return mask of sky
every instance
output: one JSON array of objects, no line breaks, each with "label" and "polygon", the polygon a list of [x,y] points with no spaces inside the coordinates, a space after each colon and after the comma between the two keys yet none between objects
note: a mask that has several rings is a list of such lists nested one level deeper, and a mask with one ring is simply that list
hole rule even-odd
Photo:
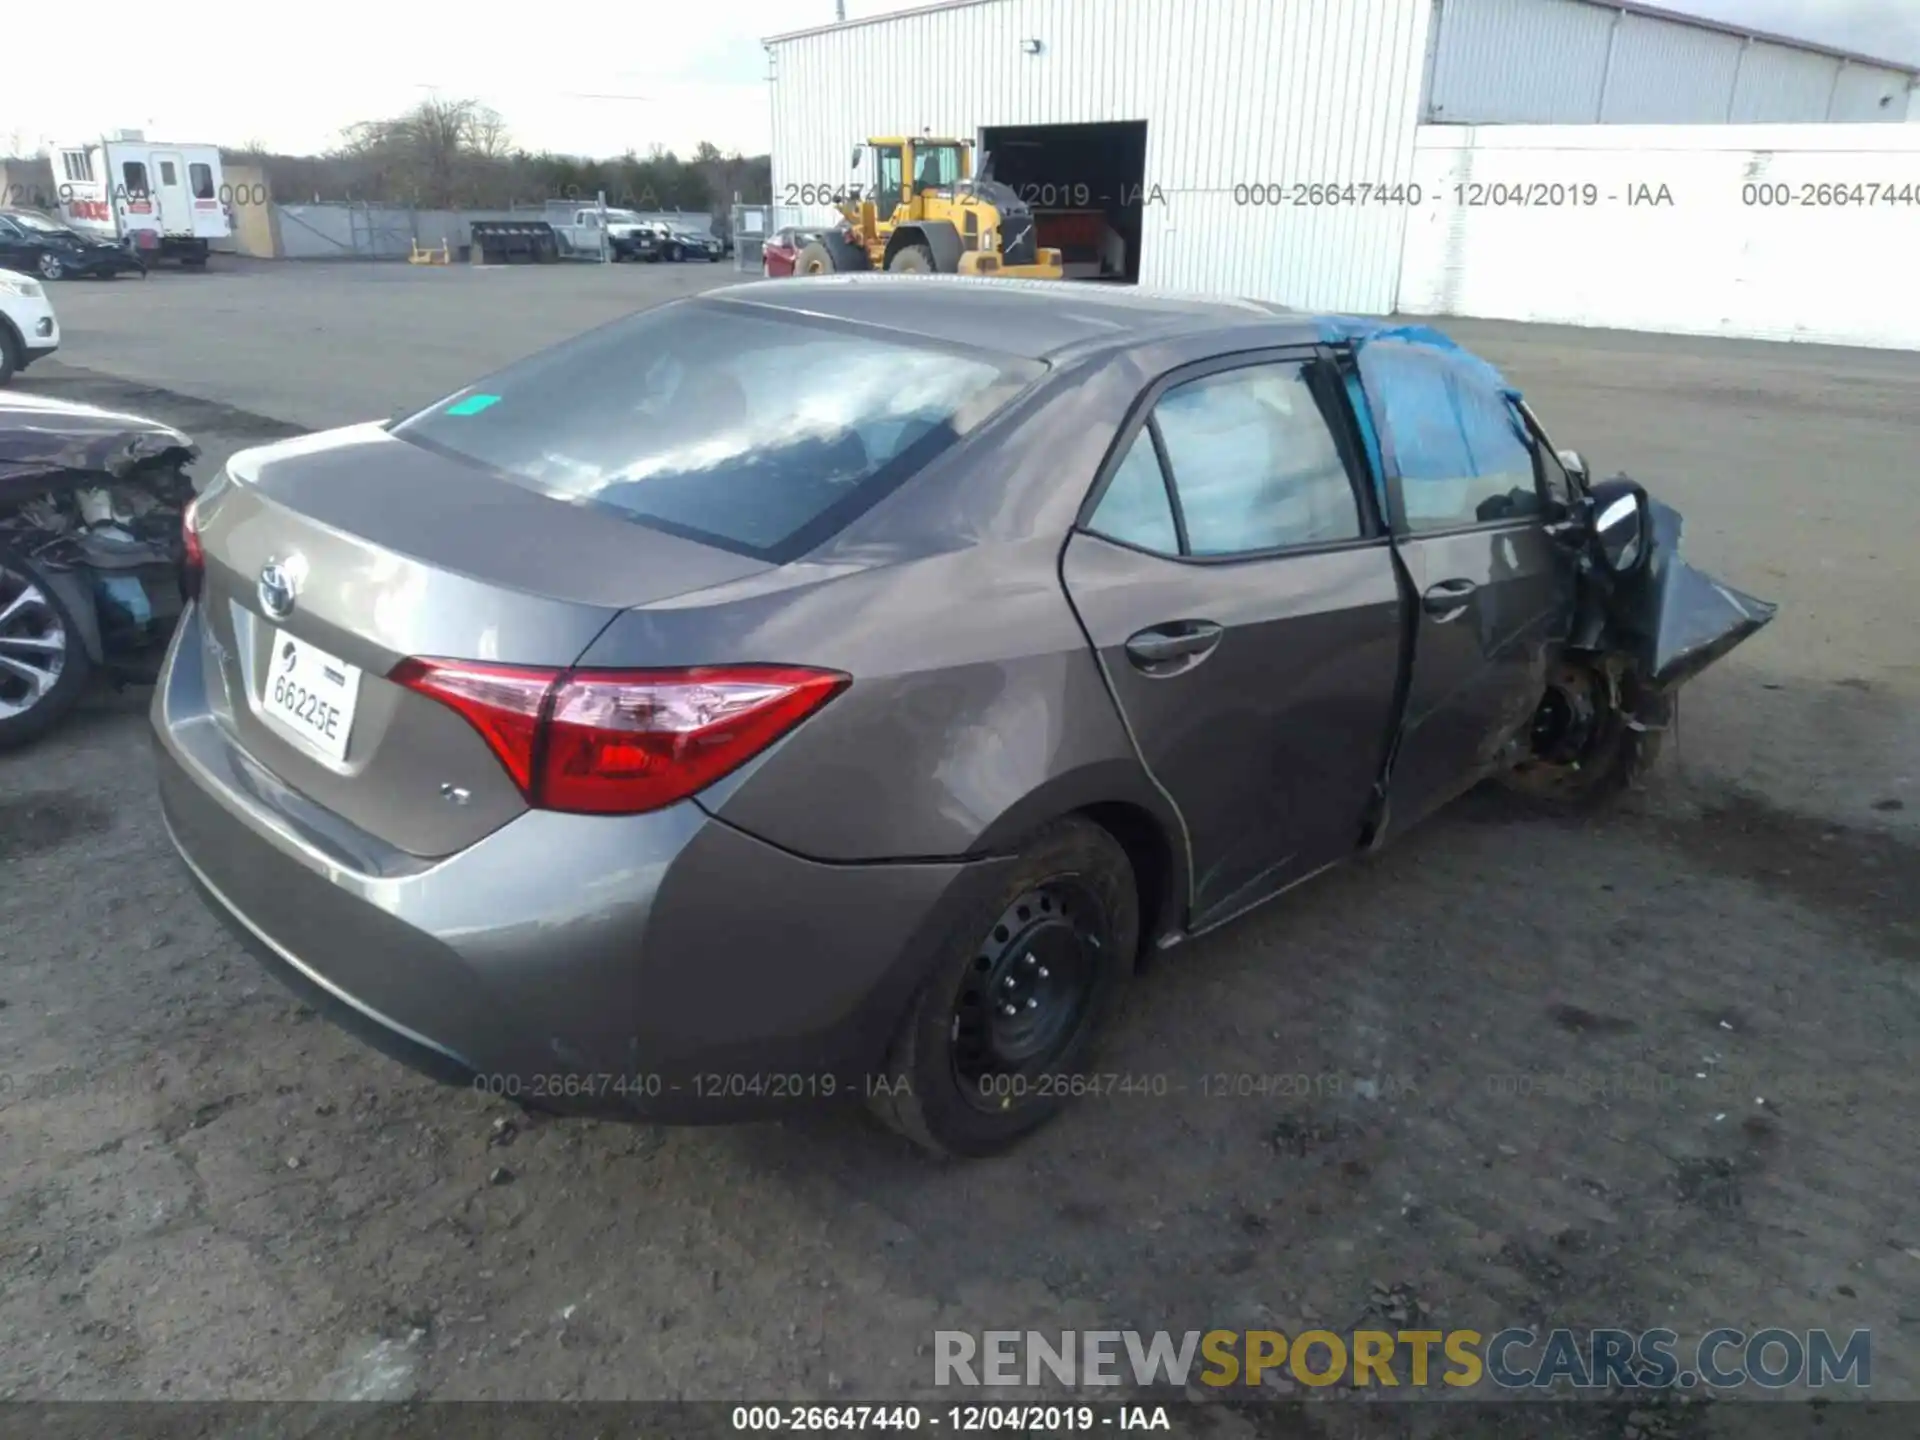
[{"label": "sky", "polygon": [[[155,138],[308,153],[326,151],[354,121],[395,116],[429,95],[482,101],[501,113],[515,142],[530,149],[610,156],[659,144],[686,155],[702,140],[745,153],[764,152],[771,138],[763,37],[833,21],[835,0],[710,0],[693,6],[658,0],[608,11],[551,7],[552,24],[528,24],[504,6],[497,23],[463,12],[377,0],[328,0],[325,24],[296,33],[258,0],[196,0],[176,21],[194,39],[199,65],[173,72],[147,44],[118,46],[113,37],[147,33],[154,13],[148,0],[91,0],[86,85],[77,85],[69,63],[7,63],[0,89],[0,152],[33,153],[49,140],[69,140],[120,128],[142,128]],[[1663,7],[1920,64],[1920,0],[1665,0]],[[851,19],[915,8],[923,0],[846,0]],[[631,15],[633,45],[625,54],[602,37]],[[1122,11],[1124,0],[1083,0]],[[295,66],[263,58],[298,53]]]}]

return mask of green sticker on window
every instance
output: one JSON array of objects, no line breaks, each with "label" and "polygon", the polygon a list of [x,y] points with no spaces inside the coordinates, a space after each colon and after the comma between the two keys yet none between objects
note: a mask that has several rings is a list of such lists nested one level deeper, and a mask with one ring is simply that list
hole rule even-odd
[{"label": "green sticker on window", "polygon": [[498,403],[500,397],[496,395],[482,394],[474,394],[465,398],[448,408],[444,413],[453,416],[466,416],[476,414]]}]

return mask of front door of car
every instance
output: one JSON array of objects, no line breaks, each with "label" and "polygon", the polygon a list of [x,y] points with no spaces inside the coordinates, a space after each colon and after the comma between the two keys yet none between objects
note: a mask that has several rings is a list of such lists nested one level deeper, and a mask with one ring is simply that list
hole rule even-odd
[{"label": "front door of car", "polygon": [[31,242],[27,233],[7,218],[0,216],[0,270],[11,270],[26,274],[33,274],[38,265],[38,249]]},{"label": "front door of car", "polygon": [[1178,372],[1161,383],[1123,436],[1062,558],[1064,582],[1145,766],[1182,818],[1193,878],[1190,924],[1223,918],[1354,851],[1387,743],[1401,651],[1401,602],[1389,542],[1355,478],[1360,465],[1342,402],[1313,353],[1291,351]]},{"label": "front door of car", "polygon": [[1570,626],[1573,576],[1568,553],[1547,532],[1549,505],[1530,435],[1514,397],[1491,369],[1467,353],[1427,345],[1372,340],[1359,350],[1369,401],[1383,441],[1390,519],[1417,598],[1411,673],[1388,788],[1388,828],[1408,826],[1513,759],[1545,690],[1547,671]]}]

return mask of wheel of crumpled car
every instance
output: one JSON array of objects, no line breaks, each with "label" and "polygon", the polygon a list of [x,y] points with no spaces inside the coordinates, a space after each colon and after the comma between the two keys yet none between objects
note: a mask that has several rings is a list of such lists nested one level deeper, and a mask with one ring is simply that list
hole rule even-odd
[{"label": "wheel of crumpled car", "polygon": [[[1635,728],[1618,705],[1602,701],[1592,735],[1576,759],[1561,763],[1533,759],[1500,776],[1502,787],[1525,802],[1547,810],[1576,811],[1594,808],[1637,786],[1660,754],[1661,731]],[[1605,682],[1598,673],[1579,666],[1566,666],[1559,682],[1591,686],[1598,692]],[[1630,694],[1631,676],[1622,679]]]},{"label": "wheel of crumpled car", "polygon": [[68,713],[84,693],[93,668],[78,625],[64,599],[35,567],[11,551],[0,550],[0,750],[18,747],[40,737]]}]

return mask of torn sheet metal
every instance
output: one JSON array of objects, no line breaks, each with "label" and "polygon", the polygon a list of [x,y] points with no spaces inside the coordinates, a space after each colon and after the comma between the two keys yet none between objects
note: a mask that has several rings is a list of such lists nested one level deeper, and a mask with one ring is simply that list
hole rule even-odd
[{"label": "torn sheet metal", "polygon": [[181,514],[194,493],[185,468],[199,453],[187,435],[147,418],[28,395],[0,395],[0,548],[27,565],[40,582],[59,591],[91,660],[112,665],[117,676],[147,679],[185,600],[180,586]]},{"label": "torn sheet metal", "polygon": [[1778,607],[1729,587],[1688,563],[1682,555],[1683,517],[1669,505],[1650,499],[1651,552],[1647,564],[1616,589],[1609,607],[1613,646],[1632,656],[1648,690],[1669,690],[1701,672],[1770,622]]},{"label": "torn sheet metal", "polygon": [[[1336,316],[1321,322],[1321,339],[1352,344],[1359,373],[1348,382],[1384,506],[1384,460],[1405,480],[1433,484],[1508,472],[1529,442],[1518,406],[1523,396],[1496,368],[1431,327]],[[1669,505],[1649,499],[1650,557],[1646,565],[1614,590],[1607,608],[1606,647],[1632,656],[1646,692],[1669,691],[1705,669],[1773,620],[1777,607],[1726,585],[1687,563],[1680,552],[1684,518]]]},{"label": "torn sheet metal", "polygon": [[125,479],[149,464],[183,465],[197,457],[197,446],[183,433],[146,418],[43,397],[10,392],[0,396],[0,506],[22,504],[52,488],[76,484],[92,486]]}]

